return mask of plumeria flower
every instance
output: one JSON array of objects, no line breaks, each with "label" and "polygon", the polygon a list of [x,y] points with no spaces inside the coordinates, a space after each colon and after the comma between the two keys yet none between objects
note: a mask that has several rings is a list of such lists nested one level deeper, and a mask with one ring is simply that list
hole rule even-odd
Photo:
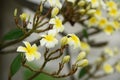
[{"label": "plumeria flower", "polygon": [[110,57],[113,57],[114,55],[113,49],[112,51],[110,48],[105,48],[104,53],[108,54]]},{"label": "plumeria flower", "polygon": [[116,8],[110,8],[108,13],[109,15],[110,16],[114,18],[118,17],[119,15],[119,10]]},{"label": "plumeria flower", "polygon": [[98,24],[99,28],[104,28],[107,23],[107,19],[103,17],[99,17]]},{"label": "plumeria flower", "polygon": [[53,24],[53,29],[54,29],[58,32],[62,32],[64,30],[64,26],[63,26],[62,22],[59,17],[55,16],[57,17],[50,19],[49,24]]},{"label": "plumeria flower", "polygon": [[60,10],[62,7],[62,3],[61,5],[60,0],[47,0],[51,7],[58,7]]},{"label": "plumeria flower", "polygon": [[103,65],[103,69],[106,74],[110,74],[114,72],[114,70],[112,66],[109,64],[107,63]]},{"label": "plumeria flower", "polygon": [[114,31],[114,24],[109,22],[105,25],[104,31],[106,34],[111,35]]},{"label": "plumeria flower", "polygon": [[90,51],[90,47],[88,43],[84,42],[80,42],[81,46],[80,47],[82,51],[90,52],[88,51]]},{"label": "plumeria flower", "polygon": [[108,8],[117,8],[117,5],[114,1],[110,0],[111,1],[107,1],[106,4]]},{"label": "plumeria flower", "polygon": [[88,21],[88,27],[96,26],[98,23],[98,19],[95,17],[91,17]]},{"label": "plumeria flower", "polygon": [[68,39],[68,44],[75,47],[73,48],[75,49],[76,48],[80,48],[80,41],[78,37],[74,34],[69,34],[67,35]]},{"label": "plumeria flower", "polygon": [[74,46],[74,50],[76,48],[80,48],[80,41],[78,37],[74,34],[68,34],[68,35],[62,38],[61,41],[61,46],[67,45],[67,44],[71,46]]},{"label": "plumeria flower", "polygon": [[56,34],[57,34],[55,30],[49,30],[47,35],[42,35],[42,39],[40,40],[41,46],[46,46],[47,48],[51,48],[55,47],[56,44],[58,44],[58,40],[55,38]]},{"label": "plumeria flower", "polygon": [[20,46],[17,48],[17,52],[24,52],[25,54],[26,59],[29,61],[33,61],[35,59],[39,59],[41,57],[41,53],[36,50],[38,50],[38,46],[37,48],[36,44],[34,44],[31,46],[32,45],[28,42],[26,41],[22,42],[26,45],[24,46],[26,47]]}]

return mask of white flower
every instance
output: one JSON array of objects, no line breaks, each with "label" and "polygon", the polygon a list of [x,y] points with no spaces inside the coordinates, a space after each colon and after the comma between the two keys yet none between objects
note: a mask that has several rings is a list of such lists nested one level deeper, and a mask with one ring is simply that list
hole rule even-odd
[{"label": "white flower", "polygon": [[20,45],[17,49],[18,52],[24,52],[27,60],[29,61],[33,61],[34,59],[38,59],[42,56],[41,55],[37,50],[38,50],[38,46],[37,48],[36,44],[34,44],[31,46],[32,45],[28,42],[26,41],[22,42],[25,44],[25,47],[21,46]]},{"label": "white flower", "polygon": [[51,48],[55,47],[55,46],[58,42],[59,41],[55,38],[56,34],[56,31],[54,30],[50,30],[47,35],[42,35],[43,38],[40,40],[41,46],[46,46],[47,48]]},{"label": "white flower", "polygon": [[76,48],[80,48],[80,41],[78,37],[74,34],[68,34],[67,38],[68,36],[68,44],[72,46],[74,46],[74,50]]},{"label": "white flower", "polygon": [[49,24],[53,24],[53,29],[56,29],[57,32],[62,32],[64,29],[64,27],[61,20],[60,21],[59,17],[55,16],[57,17],[50,19]]},{"label": "white flower", "polygon": [[61,5],[60,0],[46,0],[49,2],[50,6],[54,7],[58,7],[60,10],[62,7],[62,3]]}]

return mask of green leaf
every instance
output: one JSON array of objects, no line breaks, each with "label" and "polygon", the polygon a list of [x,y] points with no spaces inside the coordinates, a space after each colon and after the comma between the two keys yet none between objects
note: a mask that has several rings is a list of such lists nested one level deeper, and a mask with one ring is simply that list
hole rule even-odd
[{"label": "green leaf", "polygon": [[12,63],[10,67],[10,75],[11,77],[19,70],[22,65],[22,63],[21,65],[22,59],[21,54],[20,54],[16,57],[15,58]]},{"label": "green leaf", "polygon": [[84,75],[85,77],[85,75],[87,72],[85,68],[82,68],[79,73],[79,76],[77,77],[82,78]]},{"label": "green leaf", "polygon": [[[54,78],[45,74],[41,73],[41,74],[34,78],[33,80],[64,80],[66,79],[62,79]],[[24,80],[26,80],[34,74],[34,72],[29,71],[31,70],[25,69],[24,76]]]},{"label": "green leaf", "polygon": [[21,31],[23,30],[18,29],[14,29],[12,30],[6,34],[3,38],[3,40],[10,40],[17,39],[24,35],[25,34]]},{"label": "green leaf", "polygon": [[88,33],[86,29],[83,29],[82,32],[84,37],[88,39]]},{"label": "green leaf", "polygon": [[92,67],[89,65],[87,66],[82,68],[79,73],[78,76],[78,78],[82,78],[83,77],[87,74],[87,70],[88,70]]}]

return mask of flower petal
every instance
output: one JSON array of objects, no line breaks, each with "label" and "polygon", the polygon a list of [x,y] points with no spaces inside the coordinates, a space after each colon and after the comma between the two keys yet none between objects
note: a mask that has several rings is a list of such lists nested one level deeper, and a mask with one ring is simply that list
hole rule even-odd
[{"label": "flower petal", "polygon": [[25,41],[23,41],[23,42],[27,48],[31,48],[31,44],[29,42]]},{"label": "flower petal", "polygon": [[25,47],[20,46],[17,48],[17,52],[26,52],[27,51]]},{"label": "flower petal", "polygon": [[27,61],[28,60],[29,61],[33,61],[35,57],[33,56],[35,55],[31,55],[27,53],[25,53]]},{"label": "flower petal", "polygon": [[35,54],[34,52],[34,56],[36,59],[40,59],[41,55],[41,53],[40,52],[36,52]]}]

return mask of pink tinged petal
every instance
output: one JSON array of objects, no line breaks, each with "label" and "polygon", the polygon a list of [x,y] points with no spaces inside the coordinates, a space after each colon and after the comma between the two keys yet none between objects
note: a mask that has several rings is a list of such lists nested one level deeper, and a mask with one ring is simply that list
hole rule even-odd
[{"label": "pink tinged petal", "polygon": [[31,48],[31,44],[29,42],[25,41],[23,41],[23,42],[27,48]]},{"label": "pink tinged petal", "polygon": [[34,52],[34,57],[37,59],[35,60],[40,59],[41,55],[41,53],[40,52],[36,52],[35,54]]},{"label": "pink tinged petal", "polygon": [[55,24],[55,19],[53,17],[51,20],[50,18],[49,24]]},{"label": "pink tinged petal", "polygon": [[35,55],[31,55],[27,53],[25,53],[26,59],[29,61],[33,61],[35,57],[33,56]]},{"label": "pink tinged petal", "polygon": [[20,45],[17,49],[17,52],[27,52],[26,48],[21,46]]}]

